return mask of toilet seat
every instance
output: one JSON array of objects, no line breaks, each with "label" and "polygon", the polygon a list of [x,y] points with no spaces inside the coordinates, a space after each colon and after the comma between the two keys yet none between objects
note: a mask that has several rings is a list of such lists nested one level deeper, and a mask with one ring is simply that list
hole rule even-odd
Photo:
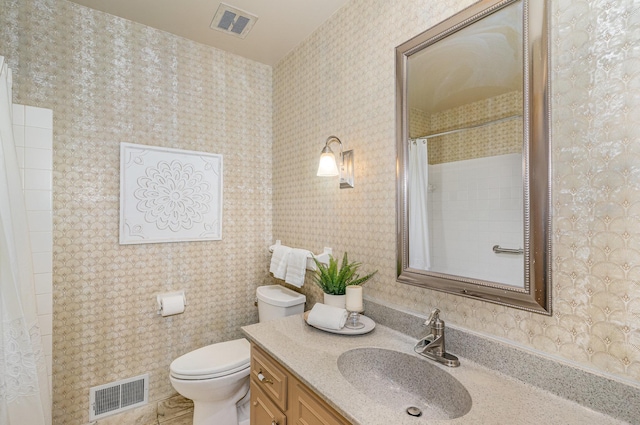
[{"label": "toilet seat", "polygon": [[233,374],[250,367],[250,344],[245,338],[240,339],[209,345],[182,355],[173,361],[170,366],[170,373],[174,378],[186,380],[200,380],[217,378]]}]

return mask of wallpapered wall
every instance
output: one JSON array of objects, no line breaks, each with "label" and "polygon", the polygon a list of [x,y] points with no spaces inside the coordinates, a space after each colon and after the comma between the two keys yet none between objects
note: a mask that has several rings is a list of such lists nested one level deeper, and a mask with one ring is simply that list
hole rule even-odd
[{"label": "wallpapered wall", "polygon": [[[430,115],[430,130],[425,135],[487,123],[491,125],[478,127],[455,133],[430,138],[428,144],[429,165],[513,153],[522,153],[523,119],[516,116],[522,115],[523,92],[512,92],[481,101],[479,101]],[[502,119],[506,121],[490,123]]]},{"label": "wallpapered wall", "polygon": [[[544,316],[395,283],[395,196],[394,47],[471,3],[457,0],[353,0],[274,68],[274,236],[284,243],[320,251],[323,246],[332,246],[339,256],[345,249],[353,260],[361,261],[365,272],[379,269],[378,275],[365,288],[365,293],[388,304],[425,314],[437,306],[446,322],[520,344],[559,358],[639,383],[640,375],[640,147],[640,5],[635,0],[551,0],[553,185],[553,317]],[[315,168],[325,137],[335,134],[355,153],[355,189],[339,190],[336,179],[315,178]],[[314,300],[320,294],[309,284],[303,288]]]},{"label": "wallpapered wall", "polygon": [[[578,364],[640,382],[640,182],[640,64],[640,13],[635,0],[551,0],[552,44],[554,199],[554,316],[546,317],[395,283],[395,108],[394,47],[470,4],[472,0],[353,0],[275,67],[271,68],[61,0],[0,0],[0,50],[14,70],[14,102],[54,109],[54,276],[53,379],[55,423],[86,423],[88,387],[150,371],[152,400],[171,394],[167,367],[173,358],[198,346],[238,336],[237,326],[257,320],[252,303],[256,285],[266,280],[267,248],[277,237],[286,244],[321,251],[324,245],[363,263],[363,271],[380,270],[366,288],[368,295],[402,308],[424,313],[437,306],[447,322],[521,344]],[[120,141],[215,152],[225,155],[223,240],[219,242],[118,246],[118,145]],[[327,136],[334,134],[355,151],[356,188],[339,190],[337,180],[315,177],[318,157]],[[155,293],[185,288],[189,304],[185,314],[163,319],[155,315]],[[320,294],[308,280],[304,288],[312,303]]]},{"label": "wallpapered wall", "polygon": [[[522,152],[522,119],[516,116],[522,113],[522,105],[523,99],[522,92],[510,92],[496,97],[478,101],[432,114],[413,108],[409,108],[409,138],[420,138],[429,135],[428,148],[428,164],[437,164],[496,155]],[[468,128],[464,131],[438,136],[434,134],[475,126],[482,125],[476,128]],[[506,120],[501,122],[490,123],[495,120]],[[486,127],[481,124],[491,124]]]},{"label": "wallpapered wall", "polygon": [[[267,281],[268,248],[271,238],[271,94],[272,68],[62,0],[1,0],[0,5],[0,50],[14,70],[14,102],[54,109],[53,206],[53,412],[54,424],[79,424],[88,423],[89,387],[150,372],[150,401],[175,394],[168,379],[169,363],[181,354],[210,343],[240,337],[239,327],[257,321],[257,311],[253,304],[256,286]],[[119,246],[118,241],[119,194],[119,142],[127,142],[218,153],[224,156],[223,241]],[[166,318],[156,315],[156,293],[185,289],[188,306],[184,314]]]}]

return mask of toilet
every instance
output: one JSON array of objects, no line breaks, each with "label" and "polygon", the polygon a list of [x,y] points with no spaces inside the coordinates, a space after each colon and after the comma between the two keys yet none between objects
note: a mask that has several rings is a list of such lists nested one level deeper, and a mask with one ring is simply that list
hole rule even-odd
[{"label": "toilet", "polygon": [[[174,360],[170,366],[170,381],[177,393],[194,401],[194,410],[193,425],[249,425],[249,383],[250,361],[250,344],[246,339],[242,338],[206,346],[187,353]],[[279,285],[259,286],[256,293],[258,301],[259,321],[264,322],[304,312],[305,296]]]}]

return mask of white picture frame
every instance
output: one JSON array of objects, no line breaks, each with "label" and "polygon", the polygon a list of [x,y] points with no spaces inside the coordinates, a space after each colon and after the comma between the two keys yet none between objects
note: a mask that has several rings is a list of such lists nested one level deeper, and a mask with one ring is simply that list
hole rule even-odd
[{"label": "white picture frame", "polygon": [[119,240],[121,245],[173,242],[218,240],[222,240],[222,199],[223,177],[223,157],[219,154],[134,144],[122,142],[120,146],[120,209]]}]

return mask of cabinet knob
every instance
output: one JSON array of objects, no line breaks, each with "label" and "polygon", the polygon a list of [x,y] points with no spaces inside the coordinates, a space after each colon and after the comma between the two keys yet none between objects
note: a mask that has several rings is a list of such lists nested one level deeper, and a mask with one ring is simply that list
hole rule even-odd
[{"label": "cabinet knob", "polygon": [[277,421],[273,420],[271,424],[272,425],[278,425]]},{"label": "cabinet knob", "polygon": [[260,381],[261,382],[268,384],[273,384],[273,381],[269,379],[266,378],[263,373],[262,370],[259,370],[258,374],[258,378]]}]

